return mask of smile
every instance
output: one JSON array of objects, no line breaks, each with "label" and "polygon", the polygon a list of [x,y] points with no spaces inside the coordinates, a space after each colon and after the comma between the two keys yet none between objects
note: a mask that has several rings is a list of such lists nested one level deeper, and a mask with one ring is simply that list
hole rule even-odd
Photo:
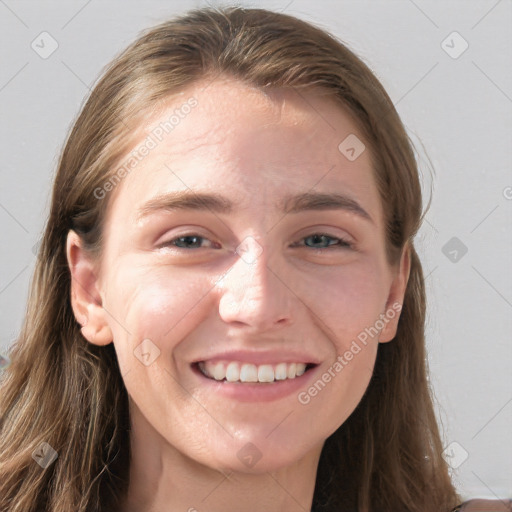
[{"label": "smile", "polygon": [[202,361],[197,364],[202,374],[208,378],[220,381],[250,383],[271,383],[277,381],[289,380],[303,375],[312,366],[305,363],[297,362],[288,363],[284,362],[276,364],[262,364],[258,365],[254,364],[235,361]]}]

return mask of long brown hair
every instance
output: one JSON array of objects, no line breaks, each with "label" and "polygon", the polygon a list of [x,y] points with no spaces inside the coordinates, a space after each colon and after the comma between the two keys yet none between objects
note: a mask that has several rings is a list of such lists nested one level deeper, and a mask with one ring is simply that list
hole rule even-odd
[{"label": "long brown hair", "polygon": [[[81,237],[86,248],[101,254],[102,229],[108,198],[100,201],[94,192],[113,176],[120,157],[130,148],[130,136],[141,114],[201,78],[223,74],[258,87],[324,91],[354,116],[371,151],[374,175],[385,210],[387,249],[390,264],[396,264],[405,245],[409,242],[411,269],[396,337],[391,343],[379,344],[375,370],[365,394],[353,413],[325,443],[318,468],[313,507],[314,511],[402,512],[447,512],[461,501],[450,480],[427,377],[424,331],[426,301],[422,268],[412,241],[422,221],[421,189],[412,144],[387,93],[368,67],[338,40],[317,27],[288,15],[263,10],[234,7],[197,9],[146,31],[110,64],[85,103],[69,135],[58,164],[49,216],[41,243],[22,330],[10,353],[12,364],[3,372],[0,396],[0,512],[112,512],[127,492],[130,456],[128,399],[112,343],[102,348],[85,341],[70,304],[70,276],[65,249],[67,232],[73,228]],[[35,462],[48,454],[48,445],[58,456],[47,468]]]}]

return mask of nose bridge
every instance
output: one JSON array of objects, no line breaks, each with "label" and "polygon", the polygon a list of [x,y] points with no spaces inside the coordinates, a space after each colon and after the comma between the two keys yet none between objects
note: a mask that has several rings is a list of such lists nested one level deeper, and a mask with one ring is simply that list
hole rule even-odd
[{"label": "nose bridge", "polygon": [[251,237],[247,237],[237,249],[238,258],[222,280],[222,293],[219,305],[219,313],[222,319],[227,322],[238,322],[250,325],[261,330],[271,329],[272,327],[286,324],[290,322],[290,292],[275,274],[276,270],[268,268],[269,251],[264,249]]}]

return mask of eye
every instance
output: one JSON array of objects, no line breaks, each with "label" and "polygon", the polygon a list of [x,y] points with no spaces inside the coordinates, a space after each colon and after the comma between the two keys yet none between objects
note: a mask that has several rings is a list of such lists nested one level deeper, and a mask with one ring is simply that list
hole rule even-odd
[{"label": "eye", "polygon": [[[308,247],[315,249],[325,249],[330,248],[335,249],[352,248],[352,244],[346,240],[342,238],[332,236],[328,234],[322,233],[315,233],[308,236],[303,239],[307,248]],[[311,244],[307,243],[308,240],[310,240]]]},{"label": "eye", "polygon": [[204,247],[203,242],[207,242],[206,247],[214,247],[214,244],[210,240],[197,234],[187,234],[174,238],[164,243],[159,247],[176,247],[180,249],[196,249]]},{"label": "eye", "polygon": [[[327,248],[336,249],[348,249],[353,247],[351,243],[344,239],[339,237],[334,237],[325,233],[315,233],[303,238],[304,244],[298,243],[298,246],[304,245],[309,248],[322,250]],[[189,234],[181,235],[161,244],[160,247],[171,247],[181,249],[189,249],[212,248],[218,247],[218,244],[213,243],[207,238],[195,233],[191,233]]]}]

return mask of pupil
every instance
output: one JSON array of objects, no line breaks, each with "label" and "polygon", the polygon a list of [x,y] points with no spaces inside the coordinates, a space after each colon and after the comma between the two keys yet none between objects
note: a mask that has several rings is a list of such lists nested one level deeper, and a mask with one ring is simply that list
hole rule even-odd
[{"label": "pupil", "polygon": [[315,245],[318,244],[322,244],[322,242],[326,242],[326,236],[324,235],[314,235],[312,236],[313,240],[313,244]]}]

